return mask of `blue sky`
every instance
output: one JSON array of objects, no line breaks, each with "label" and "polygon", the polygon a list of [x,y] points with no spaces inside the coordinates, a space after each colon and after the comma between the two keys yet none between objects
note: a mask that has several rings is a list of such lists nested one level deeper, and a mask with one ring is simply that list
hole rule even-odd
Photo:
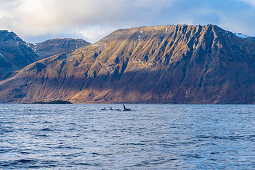
[{"label": "blue sky", "polygon": [[61,38],[65,37],[78,38],[82,38],[90,42],[95,42],[106,35],[117,29],[141,26],[166,25],[187,24],[198,24],[202,25],[211,24],[215,24],[227,30],[234,32],[243,33],[251,36],[255,36],[255,0],[0,0],[0,29],[5,29],[15,32],[26,41],[31,42],[39,42],[51,38]]}]

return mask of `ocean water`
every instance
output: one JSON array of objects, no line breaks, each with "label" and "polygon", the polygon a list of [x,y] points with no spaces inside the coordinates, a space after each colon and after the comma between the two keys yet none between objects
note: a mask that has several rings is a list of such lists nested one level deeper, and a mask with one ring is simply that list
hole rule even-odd
[{"label": "ocean water", "polygon": [[122,109],[122,105],[106,105],[100,104],[76,105],[56,105],[0,104],[0,169],[224,169],[255,169],[255,105],[148,105],[145,104],[125,105],[133,111],[127,112],[116,110],[100,110],[105,107],[109,109],[110,106],[114,109]]}]

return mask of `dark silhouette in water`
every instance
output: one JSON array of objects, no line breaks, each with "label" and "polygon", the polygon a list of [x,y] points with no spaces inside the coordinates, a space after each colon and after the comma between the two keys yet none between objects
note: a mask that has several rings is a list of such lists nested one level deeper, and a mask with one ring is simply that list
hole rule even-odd
[{"label": "dark silhouette in water", "polygon": [[127,109],[123,103],[123,106],[124,110],[122,111],[131,111],[131,109]]},{"label": "dark silhouette in water", "polygon": [[[124,108],[123,111],[131,111],[131,109],[126,108],[124,104],[123,105]],[[111,110],[120,111],[122,110],[120,109],[114,109],[110,106],[109,110],[113,111]],[[105,107],[100,110],[104,111],[107,111],[108,109]]]},{"label": "dark silhouette in water", "polygon": [[34,102],[31,104],[72,104],[72,103],[68,101],[58,100],[53,100],[55,101],[49,101],[45,102],[45,101]]}]

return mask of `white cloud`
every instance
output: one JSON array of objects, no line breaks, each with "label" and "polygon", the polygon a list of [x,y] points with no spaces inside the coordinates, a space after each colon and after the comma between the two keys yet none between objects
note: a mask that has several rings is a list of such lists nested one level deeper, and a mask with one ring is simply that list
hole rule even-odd
[{"label": "white cloud", "polygon": [[255,7],[255,0],[240,0],[251,5]]},{"label": "white cloud", "polygon": [[[10,0],[1,0],[0,5],[5,7],[0,7],[1,11],[0,16],[0,27],[4,27],[10,30],[12,30],[25,36],[36,36],[51,33],[55,33],[64,30],[70,30],[79,28],[82,30],[88,30],[98,24],[104,25],[108,25],[108,27],[116,27],[116,22],[117,24],[127,23],[131,20],[143,15],[150,9],[160,10],[160,9],[165,7],[165,4],[171,4],[172,0],[101,0]],[[88,36],[88,32],[84,35]]]},{"label": "white cloud", "polygon": [[88,27],[82,30],[76,30],[77,34],[79,34],[83,35],[83,37],[90,42],[92,42],[92,43],[102,38],[106,35],[110,34],[112,32],[118,28],[112,27],[108,27],[98,26],[100,25],[96,26]]},{"label": "white cloud", "polygon": [[146,8],[152,10],[159,10],[163,8],[164,7],[169,6],[175,1],[177,0],[156,0],[158,1],[154,0],[137,0],[136,2],[136,6],[142,8]]},{"label": "white cloud", "polygon": [[77,38],[77,34],[90,42],[94,42],[114,30],[119,28],[123,28],[146,25],[184,24],[218,24],[224,28],[236,31],[254,35],[254,31],[255,23],[253,22],[255,15],[254,8],[248,5],[244,5],[243,2],[250,4],[255,6],[255,0],[193,0],[0,0],[0,29],[7,29],[15,32],[26,40],[33,41],[38,37],[38,41],[46,38],[60,36],[69,35]]}]

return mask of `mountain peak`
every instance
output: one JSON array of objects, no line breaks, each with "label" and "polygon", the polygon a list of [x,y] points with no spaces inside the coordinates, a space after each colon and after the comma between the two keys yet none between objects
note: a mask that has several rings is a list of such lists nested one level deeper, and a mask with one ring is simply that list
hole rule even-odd
[{"label": "mountain peak", "polygon": [[160,33],[166,34],[177,31],[180,35],[181,34],[185,33],[186,31],[199,30],[204,30],[213,29],[218,31],[222,31],[224,30],[216,25],[209,24],[207,25],[190,25],[181,24],[177,25],[168,25],[150,26],[144,26],[132,28],[122,29],[117,30],[112,33],[101,40],[104,41],[108,40],[119,39],[126,38],[133,35],[134,34],[139,34],[148,35],[149,37],[153,35],[160,35]]},{"label": "mountain peak", "polygon": [[9,31],[7,30],[0,30],[0,33],[9,33]]},{"label": "mountain peak", "polygon": [[49,57],[54,55],[72,51],[72,50],[89,45],[91,43],[89,43],[82,39],[63,38],[56,38],[54,39],[50,39],[40,43],[31,44],[30,42],[29,46],[34,50],[34,52],[38,54],[41,59]]},{"label": "mountain peak", "polygon": [[240,38],[244,39],[250,37],[241,33],[233,33]]},{"label": "mountain peak", "polygon": [[0,42],[3,41],[12,41],[12,40],[21,42],[26,43],[24,41],[13,32],[10,32],[6,30],[0,30]]}]

